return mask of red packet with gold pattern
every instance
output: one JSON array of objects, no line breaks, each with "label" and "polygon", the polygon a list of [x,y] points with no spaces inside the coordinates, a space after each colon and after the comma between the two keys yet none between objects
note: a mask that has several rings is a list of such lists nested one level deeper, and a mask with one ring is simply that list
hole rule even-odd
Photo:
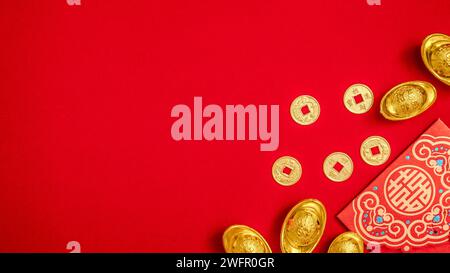
[{"label": "red packet with gold pattern", "polygon": [[406,252],[429,252],[435,249],[440,252],[450,252],[449,233],[450,225],[450,130],[442,121],[438,120],[389,166],[338,215],[339,219],[351,230],[356,232],[362,236],[366,244],[379,244],[383,247],[400,250]]}]

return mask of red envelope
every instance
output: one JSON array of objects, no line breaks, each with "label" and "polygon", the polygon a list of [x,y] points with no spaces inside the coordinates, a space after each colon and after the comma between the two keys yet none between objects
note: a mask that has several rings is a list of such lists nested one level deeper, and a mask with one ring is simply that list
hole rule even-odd
[{"label": "red envelope", "polygon": [[450,162],[450,129],[439,119],[389,166],[338,215],[339,219],[351,230],[361,235],[366,244],[373,245],[379,244],[384,248],[396,249],[406,252],[450,252]]}]

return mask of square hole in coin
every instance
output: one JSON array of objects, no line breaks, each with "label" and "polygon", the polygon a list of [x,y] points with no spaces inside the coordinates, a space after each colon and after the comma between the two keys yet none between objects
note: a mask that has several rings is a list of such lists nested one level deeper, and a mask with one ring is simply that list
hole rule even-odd
[{"label": "square hole in coin", "polygon": [[310,112],[310,110],[308,106],[306,105],[302,107],[301,110],[302,114],[305,115],[309,114]]},{"label": "square hole in coin", "polygon": [[359,104],[363,102],[364,100],[363,96],[360,94],[357,95],[353,97],[353,98],[356,104]]},{"label": "square hole in coin", "polygon": [[379,146],[375,146],[371,148],[370,148],[372,155],[379,155],[381,152]]},{"label": "square hole in coin", "polygon": [[337,161],[333,167],[337,172],[341,172],[344,167],[341,163],[338,162]]},{"label": "square hole in coin", "polygon": [[290,175],[292,171],[292,169],[288,167],[284,167],[283,169],[283,173],[287,175]]}]

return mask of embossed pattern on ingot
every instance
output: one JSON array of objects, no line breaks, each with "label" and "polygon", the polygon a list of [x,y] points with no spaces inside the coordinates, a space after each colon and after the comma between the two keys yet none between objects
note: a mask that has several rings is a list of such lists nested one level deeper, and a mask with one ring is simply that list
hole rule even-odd
[{"label": "embossed pattern on ingot", "polygon": [[380,136],[371,136],[366,139],[362,144],[360,150],[360,154],[363,160],[368,164],[374,166],[378,166],[384,164],[389,158],[391,153],[391,149],[389,144],[387,140]]},{"label": "embossed pattern on ingot", "polygon": [[337,182],[342,182],[350,178],[353,172],[354,166],[353,168],[353,163],[351,159],[347,154],[340,152],[336,152],[329,155],[324,161],[323,166],[323,170],[326,177],[332,181]]},{"label": "embossed pattern on ingot", "polygon": [[432,202],[435,193],[434,184],[431,176],[424,169],[411,165],[406,165],[398,168],[391,172],[387,179],[384,189],[385,197],[389,205],[397,212],[404,215],[416,215],[422,213],[428,209]]},{"label": "embossed pattern on ingot", "polygon": [[283,253],[311,253],[317,245],[323,234],[326,222],[326,211],[323,205],[320,201],[313,199],[307,199],[294,206],[287,215],[283,223],[281,234],[281,249]]},{"label": "embossed pattern on ingot", "polygon": [[431,64],[434,69],[436,73],[443,77],[450,78],[450,44],[448,44],[440,47],[434,51],[431,55]]},{"label": "embossed pattern on ingot", "polygon": [[347,89],[344,95],[344,104],[347,109],[351,112],[355,114],[362,114],[368,112],[371,108],[373,104],[374,100],[374,96],[372,91],[367,85],[361,84],[354,84]]},{"label": "embossed pattern on ingot", "polygon": [[317,121],[320,115],[320,106],[318,102],[314,97],[307,95],[303,95],[296,98],[292,103],[290,108],[290,112],[292,117],[295,122],[301,125],[309,125]]},{"label": "embossed pattern on ingot", "polygon": [[273,165],[272,170],[272,175],[275,181],[281,185],[286,186],[291,186],[298,182],[301,177],[302,173],[302,169],[301,165],[295,158],[288,156],[283,156],[276,160]]},{"label": "embossed pattern on ingot", "polygon": [[227,253],[271,253],[270,247],[264,238],[260,233],[253,229],[247,226],[241,225],[233,225],[226,230],[223,235],[223,242],[224,248]]},{"label": "embossed pattern on ingot", "polygon": [[386,119],[396,121],[409,119],[419,115],[425,111],[434,104],[437,94],[435,87],[428,82],[418,81],[413,81],[400,84],[391,89],[383,98],[380,105],[380,112]]}]

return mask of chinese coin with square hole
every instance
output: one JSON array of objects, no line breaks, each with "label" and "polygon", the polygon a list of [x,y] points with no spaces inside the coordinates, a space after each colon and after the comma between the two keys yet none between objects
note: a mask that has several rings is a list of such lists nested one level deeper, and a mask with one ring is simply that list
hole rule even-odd
[{"label": "chinese coin with square hole", "polygon": [[355,114],[362,114],[368,112],[371,108],[373,104],[374,100],[374,96],[372,90],[367,86],[363,84],[354,84],[347,89],[344,95],[344,104],[347,109],[351,112]]},{"label": "chinese coin with square hole", "polygon": [[288,156],[283,156],[276,160],[273,165],[272,170],[272,175],[275,181],[281,185],[285,186],[289,186],[293,185],[298,182],[302,174],[302,169],[301,165],[295,158]]},{"label": "chinese coin with square hole", "polygon": [[303,95],[296,98],[292,103],[290,107],[290,112],[292,117],[295,122],[301,125],[309,125],[317,121],[320,115],[320,106],[318,102],[314,97],[307,95]]},{"label": "chinese coin with square hole", "polygon": [[323,169],[325,176],[329,179],[334,182],[341,182],[345,181],[351,177],[354,168],[352,160],[347,154],[340,152],[336,152],[329,155],[325,160],[323,164]]},{"label": "chinese coin with square hole", "polygon": [[389,144],[387,140],[380,136],[371,136],[364,141],[361,146],[360,151],[361,156],[364,162],[370,165],[374,166],[378,166],[384,164],[389,158],[391,153],[391,149]]}]

